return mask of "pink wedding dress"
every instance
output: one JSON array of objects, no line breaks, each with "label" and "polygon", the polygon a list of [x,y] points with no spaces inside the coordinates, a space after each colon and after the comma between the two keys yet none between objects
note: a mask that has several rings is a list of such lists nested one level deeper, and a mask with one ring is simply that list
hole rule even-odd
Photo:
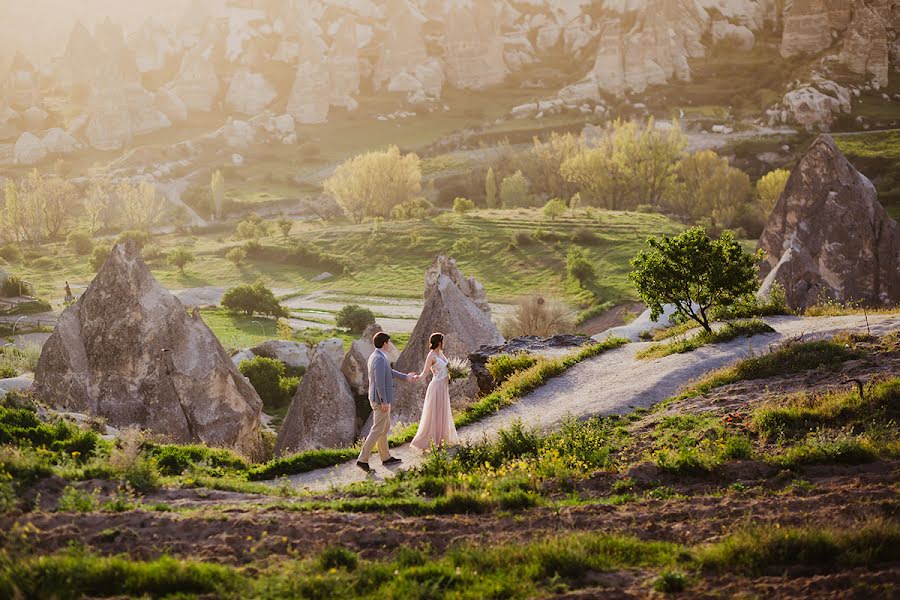
[{"label": "pink wedding dress", "polygon": [[428,386],[425,397],[422,416],[416,435],[410,444],[423,451],[429,450],[433,444],[437,446],[458,445],[459,440],[453,420],[450,401],[449,386],[448,360],[440,355],[435,355],[435,360],[431,369],[433,377]]}]

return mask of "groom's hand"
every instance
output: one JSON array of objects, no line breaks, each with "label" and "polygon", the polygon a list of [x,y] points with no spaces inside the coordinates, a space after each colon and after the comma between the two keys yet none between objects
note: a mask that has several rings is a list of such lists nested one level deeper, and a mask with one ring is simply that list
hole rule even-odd
[{"label": "groom's hand", "polygon": [[386,413],[390,410],[390,406],[384,403],[379,405],[379,409],[382,413]]},{"label": "groom's hand", "polygon": [[411,372],[407,374],[407,380],[410,381],[414,382],[418,380],[418,375],[415,373]]}]

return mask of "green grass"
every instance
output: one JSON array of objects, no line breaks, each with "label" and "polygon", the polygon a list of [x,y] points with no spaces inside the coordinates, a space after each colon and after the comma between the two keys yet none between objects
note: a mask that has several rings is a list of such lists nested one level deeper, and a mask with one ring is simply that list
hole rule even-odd
[{"label": "green grass", "polygon": [[844,345],[830,341],[815,341],[813,342],[793,342],[783,345],[771,352],[741,360],[730,366],[709,373],[692,384],[682,393],[681,398],[704,394],[715,388],[742,380],[760,379],[815,369],[834,369],[847,360],[855,357],[859,354]]},{"label": "green grass", "polygon": [[900,527],[895,522],[870,519],[849,530],[785,527],[747,528],[710,544],[693,546],[606,533],[577,533],[554,536],[525,543],[486,545],[459,545],[438,556],[422,549],[404,548],[385,560],[364,560],[351,550],[335,546],[307,559],[274,561],[261,568],[241,568],[163,556],[151,561],[131,560],[122,556],[104,557],[75,550],[44,556],[0,556],[0,593],[5,597],[44,597],[52,589],[56,599],[65,600],[88,596],[202,596],[224,598],[348,598],[399,597],[514,598],[544,596],[564,590],[592,587],[592,574],[636,569],[660,575],[643,584],[664,591],[679,591],[687,582],[681,571],[695,571],[698,577],[721,574],[779,574],[795,566],[818,574],[843,569],[891,564],[900,558]]},{"label": "green grass", "polygon": [[705,345],[729,341],[741,336],[748,337],[763,333],[770,333],[775,331],[772,327],[757,318],[752,320],[728,323],[723,327],[710,333],[702,331],[690,337],[662,344],[656,344],[637,353],[636,359],[660,358],[673,354],[689,352]]},{"label": "green grass", "polygon": [[19,348],[11,346],[4,346],[0,348],[0,378],[16,377],[35,370],[40,356],[41,350],[37,347],[31,346],[23,348]]}]

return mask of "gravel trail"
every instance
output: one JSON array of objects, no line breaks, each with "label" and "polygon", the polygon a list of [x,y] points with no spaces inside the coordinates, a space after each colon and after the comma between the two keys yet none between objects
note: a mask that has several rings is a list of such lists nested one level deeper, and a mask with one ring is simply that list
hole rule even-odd
[{"label": "gravel trail", "polygon": [[[491,435],[520,419],[527,426],[549,429],[570,418],[626,413],[638,408],[647,408],[678,393],[689,382],[712,370],[725,366],[749,355],[768,352],[771,346],[787,339],[801,337],[805,341],[830,337],[840,331],[866,332],[866,317],[860,316],[810,318],[796,317],[774,317],[763,319],[777,331],[703,347],[688,353],[649,360],[637,360],[634,355],[650,343],[631,343],[576,365],[515,404],[480,422],[461,429],[459,433],[462,440],[472,440]],[[290,477],[291,484],[314,491],[322,491],[365,480],[367,476],[351,462]],[[868,316],[868,326],[874,336],[900,330],[900,314]],[[421,453],[407,445],[392,449],[393,455],[403,459],[402,468],[411,468],[421,463]],[[393,476],[392,471],[380,465],[375,455],[370,463],[374,470],[368,478],[377,481]]]}]

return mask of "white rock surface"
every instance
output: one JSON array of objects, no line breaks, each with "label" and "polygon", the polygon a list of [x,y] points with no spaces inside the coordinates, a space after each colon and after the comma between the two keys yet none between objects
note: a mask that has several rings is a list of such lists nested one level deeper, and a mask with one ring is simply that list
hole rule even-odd
[{"label": "white rock surface", "polygon": [[19,138],[15,144],[14,149],[14,160],[16,164],[27,165],[35,165],[44,159],[47,155],[47,151],[40,138],[29,132],[25,132]]}]

